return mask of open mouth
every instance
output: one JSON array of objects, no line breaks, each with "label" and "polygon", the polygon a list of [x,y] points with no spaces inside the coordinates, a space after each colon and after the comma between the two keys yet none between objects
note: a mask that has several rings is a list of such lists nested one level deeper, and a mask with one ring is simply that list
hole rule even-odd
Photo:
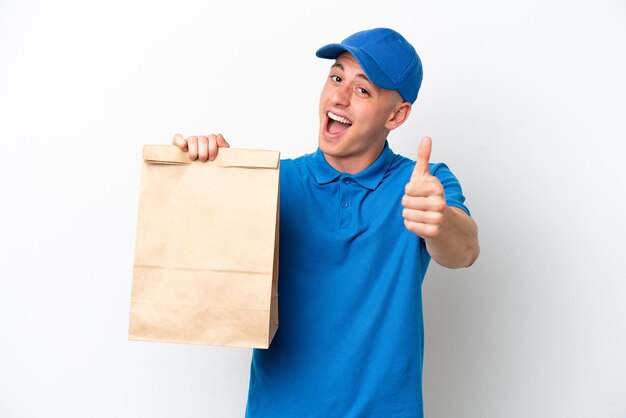
[{"label": "open mouth", "polygon": [[327,114],[327,129],[330,134],[337,134],[341,133],[349,128],[352,124],[352,122],[346,118],[335,114],[329,111]]}]

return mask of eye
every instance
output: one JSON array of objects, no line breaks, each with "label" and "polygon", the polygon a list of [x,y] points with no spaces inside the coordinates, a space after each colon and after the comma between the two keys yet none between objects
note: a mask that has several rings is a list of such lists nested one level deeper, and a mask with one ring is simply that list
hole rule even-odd
[{"label": "eye", "polygon": [[336,83],[338,83],[342,81],[341,77],[337,75],[330,75],[331,82],[332,81]]},{"label": "eye", "polygon": [[371,96],[370,92],[366,89],[361,87],[358,87],[357,90],[358,93],[362,95],[369,96]]}]

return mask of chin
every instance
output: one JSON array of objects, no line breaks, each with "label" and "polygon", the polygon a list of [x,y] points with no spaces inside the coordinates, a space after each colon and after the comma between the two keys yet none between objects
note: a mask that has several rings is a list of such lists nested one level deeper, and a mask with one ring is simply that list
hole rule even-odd
[{"label": "chin", "polygon": [[323,137],[318,140],[318,145],[321,151],[325,154],[335,156],[340,153],[340,145],[339,143],[335,141],[331,141],[326,138]]}]

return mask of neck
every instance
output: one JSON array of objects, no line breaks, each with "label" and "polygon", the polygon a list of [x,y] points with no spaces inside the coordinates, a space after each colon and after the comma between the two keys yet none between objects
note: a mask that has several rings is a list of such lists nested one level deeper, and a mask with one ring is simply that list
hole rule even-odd
[{"label": "neck", "polygon": [[353,175],[361,172],[368,168],[381,154],[385,146],[384,140],[379,146],[369,149],[366,153],[357,155],[337,157],[323,152],[323,154],[328,164],[336,170],[340,172]]}]

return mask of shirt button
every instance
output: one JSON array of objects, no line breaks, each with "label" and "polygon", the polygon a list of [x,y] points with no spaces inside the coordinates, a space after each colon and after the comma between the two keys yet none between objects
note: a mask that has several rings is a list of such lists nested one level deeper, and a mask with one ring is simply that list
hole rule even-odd
[{"label": "shirt button", "polygon": [[349,205],[347,201],[343,201],[342,203],[341,201],[341,207],[343,208],[347,208]]},{"label": "shirt button", "polygon": [[353,181],[349,178],[344,178],[343,181],[343,183],[347,185],[351,183]]}]

